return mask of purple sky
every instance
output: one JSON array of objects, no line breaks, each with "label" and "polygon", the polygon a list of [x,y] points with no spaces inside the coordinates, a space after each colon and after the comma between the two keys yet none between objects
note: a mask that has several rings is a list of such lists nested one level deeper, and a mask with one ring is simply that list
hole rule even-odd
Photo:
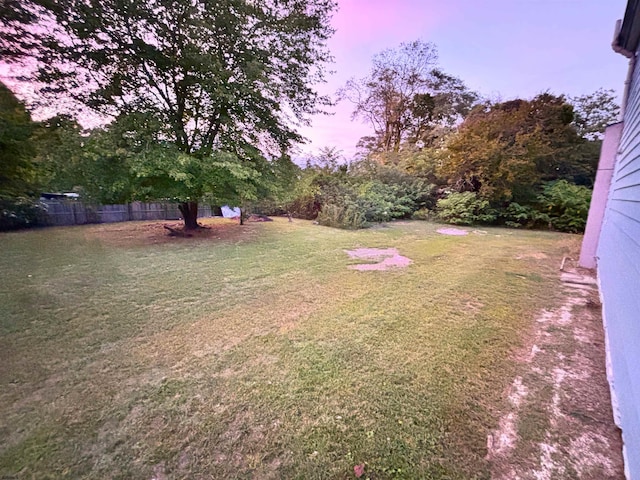
[{"label": "purple sky", "polygon": [[[615,21],[623,17],[627,0],[338,0],[339,9],[332,19],[336,32],[328,44],[336,60],[331,67],[335,72],[319,90],[332,96],[350,77],[363,77],[368,73],[373,55],[385,49],[398,47],[400,43],[420,39],[434,43],[439,51],[439,65],[446,72],[462,79],[472,89],[492,99],[530,98],[543,91],[573,96],[590,93],[600,88],[614,89],[621,98],[628,60],[611,50]],[[372,133],[371,128],[359,120],[351,120],[352,105],[345,101],[330,110],[335,114],[315,116],[310,127],[305,127],[300,132],[312,142],[301,147],[302,153],[294,156],[303,158],[323,147],[338,147],[348,160],[353,156],[358,138]],[[10,69],[5,65],[0,65],[0,77],[7,75]],[[18,88],[22,97],[29,96],[29,87]],[[56,112],[43,112],[50,115]]]},{"label": "purple sky", "polygon": [[[627,59],[611,50],[615,21],[624,16],[626,0],[338,0],[339,8],[332,21],[337,31],[329,44],[336,61],[332,69],[336,72],[322,88],[323,93],[333,94],[348,78],[365,76],[369,70],[372,56],[387,48],[395,48],[402,42],[420,39],[435,43],[439,53],[439,64],[443,70],[464,80],[469,87],[493,99],[529,98],[543,91],[574,96],[593,92],[599,88],[613,89],[621,96],[627,69]],[[371,133],[370,127],[350,118],[352,107],[347,101],[332,109],[335,115],[314,117],[312,126],[301,131],[312,142],[302,148],[304,152],[314,152],[325,146],[336,146],[350,159],[360,137]]]}]

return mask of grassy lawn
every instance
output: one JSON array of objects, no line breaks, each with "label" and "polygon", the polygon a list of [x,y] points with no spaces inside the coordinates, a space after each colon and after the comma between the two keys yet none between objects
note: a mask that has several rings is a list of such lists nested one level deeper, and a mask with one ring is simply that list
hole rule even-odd
[{"label": "grassy lawn", "polygon": [[[216,222],[211,238],[167,238],[160,224],[135,223],[46,229],[0,235],[0,478],[260,478],[355,478],[353,466],[365,463],[365,478],[487,479],[486,435],[496,424],[504,389],[512,380],[514,365],[511,354],[523,341],[539,310],[560,302],[558,268],[561,258],[576,246],[579,237],[554,233],[492,229],[462,237],[437,235],[438,225],[424,222],[395,223],[387,227],[351,232],[278,219],[274,222],[241,226]],[[356,262],[343,251],[360,247],[394,247],[414,262],[405,269],[360,272],[347,268]]]}]

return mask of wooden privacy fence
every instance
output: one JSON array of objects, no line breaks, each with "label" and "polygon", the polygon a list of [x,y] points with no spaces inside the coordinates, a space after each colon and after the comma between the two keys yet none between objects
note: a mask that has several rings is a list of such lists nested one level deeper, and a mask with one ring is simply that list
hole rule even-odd
[{"label": "wooden privacy fence", "polygon": [[[75,201],[65,201],[45,200],[41,202],[46,206],[46,211],[43,215],[43,223],[54,226],[75,225],[94,223],[109,223],[142,220],[177,220],[182,218],[178,208],[178,204],[166,202],[158,202],[150,203],[134,202],[129,204],[113,205],[91,205]],[[208,205],[199,205],[198,212],[199,217],[212,217],[212,208]]]}]

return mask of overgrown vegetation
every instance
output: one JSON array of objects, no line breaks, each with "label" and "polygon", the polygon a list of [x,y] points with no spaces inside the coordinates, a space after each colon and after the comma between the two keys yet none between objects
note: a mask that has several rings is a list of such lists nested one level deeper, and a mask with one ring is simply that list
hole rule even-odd
[{"label": "overgrown vegetation", "polygon": [[495,221],[497,217],[496,212],[490,209],[488,200],[480,199],[475,192],[463,192],[461,193],[453,192],[438,201],[437,206],[437,218],[445,222],[454,224],[469,225],[480,223],[491,223]]},{"label": "overgrown vegetation", "polygon": [[[375,223],[410,217],[416,211],[433,204],[433,194],[434,186],[423,180],[389,167],[363,162],[351,166],[332,164],[330,155],[335,155],[335,151],[327,150],[324,157],[316,160],[316,165],[309,164],[305,169],[300,171],[298,183],[291,200],[280,209],[269,211],[262,206],[262,211],[266,213],[277,213],[284,210],[298,217],[310,219],[317,218],[319,223],[340,228],[360,228]],[[259,203],[256,208],[261,208]]]},{"label": "overgrown vegetation", "polygon": [[[32,122],[28,109],[4,86],[0,90],[0,151],[4,163],[0,179],[0,196],[5,204],[35,204],[39,191],[77,191],[87,201],[110,203],[157,199],[179,202],[186,229],[197,229],[197,202],[219,205],[227,203],[263,213],[292,215],[347,230],[404,218],[432,218],[455,224],[489,224],[579,232],[584,229],[604,125],[615,119],[618,109],[612,92],[603,90],[575,98],[543,93],[533,98],[491,103],[469,89],[462,80],[441,70],[435,45],[418,39],[374,56],[371,70],[365,78],[348,80],[338,98],[353,102],[355,116],[370,124],[373,134],[360,139],[358,157],[346,160],[335,148],[324,147],[301,168],[292,161],[293,146],[302,140],[290,120],[303,121],[331,102],[310,87],[324,78],[324,64],[330,57],[325,44],[332,32],[329,20],[336,6],[332,0],[293,1],[268,1],[265,5],[225,0],[213,10],[200,0],[181,0],[170,5],[165,16],[156,16],[153,5],[138,5],[131,11],[116,3],[88,11],[75,9],[71,0],[53,5],[39,0],[29,0],[0,28],[10,32],[0,47],[14,46],[14,61],[31,61],[42,67],[34,74],[43,86],[42,95],[63,92],[84,106],[112,116],[112,122],[87,132],[72,117],[59,115],[43,122]],[[60,27],[50,38],[40,31],[49,24]],[[99,71],[99,80],[83,76],[85,71]],[[25,215],[20,225],[33,224]],[[75,20],[65,20],[70,11]]]},{"label": "overgrown vegetation", "polygon": [[[436,234],[437,225],[425,222],[398,222],[389,228],[352,231],[327,229],[302,220],[239,225],[233,222],[212,221],[209,238],[176,239],[166,236],[161,223],[109,224],[0,234],[2,281],[0,285],[0,470],[0,478],[353,478],[354,466],[365,464],[365,475],[375,479],[420,478],[459,480],[489,478],[486,435],[495,428],[504,403],[503,392],[514,377],[513,350],[522,345],[539,311],[559,306],[557,265],[577,239],[560,234],[487,228],[487,234],[452,237]],[[406,270],[361,273],[347,268],[352,262],[343,250],[360,246],[394,248],[414,261]]]},{"label": "overgrown vegetation", "polygon": [[45,212],[45,207],[41,203],[34,199],[29,197],[0,198],[0,230],[11,230],[36,226],[43,224],[42,219]]},{"label": "overgrown vegetation", "polygon": [[565,180],[558,180],[558,181],[545,184],[541,193],[538,197],[538,201],[545,220],[554,228],[561,231],[578,233],[583,231],[586,225],[586,220],[591,199],[591,190],[583,186],[575,185],[570,183]]},{"label": "overgrown vegetation", "polygon": [[[315,185],[315,195],[307,195],[319,211],[327,204],[336,204],[360,211],[365,221],[360,225],[399,218],[432,218],[455,224],[499,224],[511,227],[548,228],[568,232],[581,232],[585,227],[597,162],[603,118],[612,119],[616,109],[611,96],[599,90],[594,96],[581,97],[572,104],[563,97],[543,93],[530,101],[522,100],[476,106],[461,124],[457,132],[444,133],[432,124],[428,139],[417,146],[406,140],[399,151],[380,151],[379,144],[371,143],[361,159],[333,171],[325,169],[321,172],[312,165],[300,174],[301,182]],[[364,196],[334,194],[364,181],[373,182],[371,190],[360,189]],[[325,149],[324,156],[328,153],[335,157],[335,151]],[[331,221],[332,226],[340,226],[340,221]],[[348,228],[354,228],[354,224],[344,224]],[[588,117],[597,123],[589,124]]]}]

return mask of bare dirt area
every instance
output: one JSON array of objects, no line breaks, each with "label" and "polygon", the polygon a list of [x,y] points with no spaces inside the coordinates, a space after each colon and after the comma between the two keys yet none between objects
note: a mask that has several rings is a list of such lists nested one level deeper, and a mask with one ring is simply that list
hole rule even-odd
[{"label": "bare dirt area", "polygon": [[183,231],[183,221],[168,221],[164,220],[156,221],[125,222],[117,225],[109,224],[102,224],[91,227],[86,230],[86,237],[95,238],[112,245],[126,246],[159,244],[195,240],[219,240],[238,241],[250,237],[254,234],[255,226],[250,224],[240,225],[238,219],[209,218],[199,219],[200,229]]},{"label": "bare dirt area", "polygon": [[437,233],[444,235],[457,236],[464,236],[468,235],[469,232],[466,230],[454,228],[441,228],[437,230]]},{"label": "bare dirt area", "polygon": [[561,273],[565,298],[564,304],[558,308],[542,311],[536,320],[534,328],[528,335],[529,341],[525,348],[517,353],[518,373],[505,393],[508,405],[501,416],[498,428],[489,434],[487,441],[488,459],[492,466],[492,480],[541,480],[574,479],[591,480],[624,479],[620,432],[614,424],[605,367],[605,352],[600,305],[593,273],[585,270],[570,269]]},{"label": "bare dirt area", "polygon": [[368,260],[373,261],[377,263],[370,263],[351,265],[348,268],[361,271],[376,270],[386,270],[392,268],[404,268],[412,263],[411,259],[399,254],[398,250],[394,248],[378,249],[380,248],[359,248],[354,250],[345,250],[350,258]]}]

